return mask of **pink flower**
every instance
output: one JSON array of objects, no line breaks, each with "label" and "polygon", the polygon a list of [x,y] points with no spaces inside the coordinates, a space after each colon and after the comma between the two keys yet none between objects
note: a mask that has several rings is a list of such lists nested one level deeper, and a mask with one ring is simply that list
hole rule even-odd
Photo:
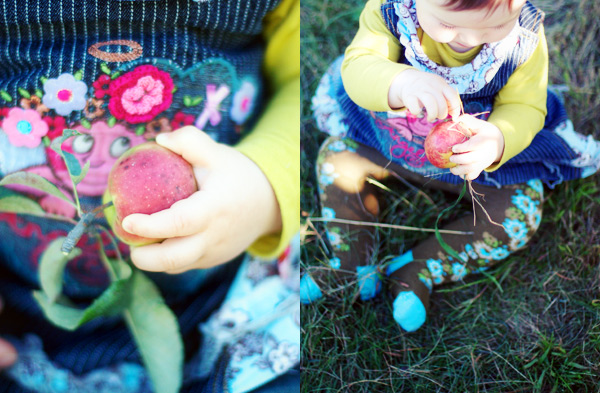
[{"label": "pink flower", "polygon": [[30,109],[13,108],[9,111],[7,116],[2,122],[1,127],[7,135],[12,145],[25,147],[34,148],[40,145],[42,137],[46,135],[48,131],[48,127],[47,123],[43,121],[40,115],[36,110]]},{"label": "pink flower", "polygon": [[134,70],[121,76],[113,81],[110,85],[109,90],[110,99],[108,107],[111,113],[118,119],[125,120],[133,124],[141,123],[150,121],[158,114],[169,108],[172,101],[173,82],[169,74],[151,65],[145,65],[134,68]]}]

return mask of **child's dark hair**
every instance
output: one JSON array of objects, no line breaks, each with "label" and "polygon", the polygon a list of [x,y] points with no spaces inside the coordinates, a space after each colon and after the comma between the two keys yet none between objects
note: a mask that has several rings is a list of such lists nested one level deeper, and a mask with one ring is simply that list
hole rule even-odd
[{"label": "child's dark hair", "polygon": [[507,6],[510,11],[512,7],[513,0],[447,0],[445,6],[446,7],[451,9],[454,11],[477,10],[483,9],[487,9],[491,12],[502,6]]}]

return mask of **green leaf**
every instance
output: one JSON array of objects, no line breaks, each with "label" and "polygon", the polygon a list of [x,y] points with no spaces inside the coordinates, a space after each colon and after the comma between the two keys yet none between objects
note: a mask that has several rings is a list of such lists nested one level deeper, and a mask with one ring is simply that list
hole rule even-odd
[{"label": "green leaf", "polygon": [[61,137],[53,140],[50,147],[58,154],[64,159],[68,171],[75,184],[77,184],[74,179],[82,175],[82,169],[80,163],[73,154],[67,152],[62,149],[62,145],[65,140],[71,137],[81,135],[78,131],[71,129],[64,129]]},{"label": "green leaf", "polygon": [[4,90],[0,90],[0,97],[4,99],[5,101],[10,102],[12,101],[12,97],[11,96],[8,92]]},{"label": "green leaf", "polygon": [[191,106],[196,106],[200,104],[203,100],[203,98],[202,96],[198,96],[193,99],[191,104],[193,105]]},{"label": "green leaf", "polygon": [[190,107],[192,104],[192,99],[189,95],[185,95],[183,98],[183,102],[186,107]]},{"label": "green leaf", "polygon": [[42,90],[38,88],[38,89],[35,90],[35,93],[38,97],[42,98],[44,94]]},{"label": "green leaf", "polygon": [[115,117],[111,116],[110,116],[107,122],[108,126],[112,128],[116,123],[117,119]]},{"label": "green leaf", "polygon": [[75,206],[75,204],[53,184],[46,179],[36,174],[27,172],[15,172],[17,173],[10,174],[4,177],[0,182],[0,186],[15,184],[25,185],[57,197]]},{"label": "green leaf", "polygon": [[91,320],[99,317],[115,315],[124,310],[131,302],[130,279],[121,279],[113,282],[91,305],[84,309],[73,306],[69,300],[63,296],[59,297],[56,302],[52,302],[44,292],[40,291],[33,291],[33,296],[36,300],[49,320],[57,326],[67,330],[75,330],[83,324]]},{"label": "green leaf", "polygon": [[22,88],[18,88],[18,92],[22,95],[21,96],[27,99],[30,99],[31,97],[31,95],[26,89]]},{"label": "green leaf", "polygon": [[73,181],[74,181],[76,185],[80,183],[86,175],[89,170],[90,166],[90,162],[88,160],[84,165],[84,166],[82,169],[80,166],[81,170],[81,171],[79,175],[73,175]]},{"label": "green leaf", "polygon": [[65,237],[58,237],[50,243],[41,256],[39,267],[39,276],[42,289],[50,302],[55,302],[62,291],[63,283],[63,274],[66,264],[71,260],[81,255],[81,249],[75,248],[69,255],[65,255],[60,251]]},{"label": "green leaf", "polygon": [[40,76],[40,81],[42,84],[43,86],[48,80],[48,78],[43,76],[41,78]]},{"label": "green leaf", "polygon": [[36,202],[24,196],[18,195],[10,195],[0,199],[0,211],[13,213],[26,214],[37,216],[45,216],[46,214],[45,210]]},{"label": "green leaf", "polygon": [[74,79],[79,80],[79,81],[83,79],[83,70],[79,69],[81,70],[79,70],[73,75]]},{"label": "green leaf", "polygon": [[100,67],[102,71],[103,72],[108,75],[112,74],[110,69],[106,63],[102,63]]},{"label": "green leaf", "polygon": [[135,134],[139,136],[143,135],[146,129],[144,125],[141,125],[137,127],[135,131]]},{"label": "green leaf", "polygon": [[87,129],[91,129],[92,126],[90,122],[86,119],[81,119],[80,124]]},{"label": "green leaf", "polygon": [[113,80],[120,76],[121,74],[121,72],[119,71],[114,72],[110,77],[111,77],[111,80]]},{"label": "green leaf", "polygon": [[154,391],[164,393],[175,393],[179,391],[182,379],[183,355],[183,344],[176,317],[165,304],[155,284],[137,269],[132,275],[132,291],[131,302],[125,312],[125,318],[129,328],[137,344],[147,371],[154,385]]},{"label": "green leaf", "polygon": [[461,256],[449,245],[444,241],[438,228],[438,225],[441,218],[445,213],[451,210],[461,201],[464,196],[466,192],[467,185],[467,181],[465,180],[463,187],[459,196],[455,202],[451,205],[442,211],[438,216],[436,220],[435,227],[435,236],[438,241],[440,245],[446,252],[449,255],[461,262],[465,263],[468,261],[463,260]]}]

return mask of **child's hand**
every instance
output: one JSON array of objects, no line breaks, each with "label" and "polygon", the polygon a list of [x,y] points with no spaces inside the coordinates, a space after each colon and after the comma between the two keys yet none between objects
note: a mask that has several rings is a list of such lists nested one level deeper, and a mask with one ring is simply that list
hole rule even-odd
[{"label": "child's hand", "polygon": [[157,137],[157,143],[181,155],[193,165],[199,190],[188,198],[175,203],[169,209],[149,215],[133,214],[124,219],[123,226],[127,231],[144,237],[167,238],[161,243],[132,248],[131,257],[134,264],[142,270],[178,273],[197,268],[207,268],[229,261],[247,249],[255,240],[264,235],[276,232],[281,229],[281,218],[277,200],[269,182],[258,166],[246,156],[231,147],[214,142],[208,135],[194,127],[189,126]]},{"label": "child's hand", "polygon": [[[15,349],[11,344],[4,340],[0,338],[0,371],[4,369],[9,367],[15,363],[17,359],[17,353]],[[0,313],[2,310],[2,300],[0,297]]]},{"label": "child's hand", "polygon": [[460,121],[472,131],[473,135],[469,140],[463,143],[453,146],[452,150],[454,154],[450,157],[450,161],[459,164],[449,170],[454,174],[463,177],[468,180],[473,180],[477,178],[483,170],[500,160],[504,151],[504,137],[500,130],[494,125],[486,121],[478,119],[470,115],[463,115],[456,120]]},{"label": "child's hand", "polygon": [[427,119],[430,123],[437,119],[444,120],[449,115],[453,118],[460,116],[461,101],[458,92],[447,84],[443,78],[437,75],[413,69],[408,69],[399,73],[393,81],[388,92],[388,102],[391,108],[397,108],[406,107],[414,116],[419,116],[424,108],[427,113]]}]

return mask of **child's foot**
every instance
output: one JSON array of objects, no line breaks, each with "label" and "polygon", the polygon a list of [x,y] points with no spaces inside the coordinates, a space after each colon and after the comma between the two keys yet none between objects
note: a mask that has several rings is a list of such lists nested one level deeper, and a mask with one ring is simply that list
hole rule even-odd
[{"label": "child's foot", "polygon": [[395,320],[403,330],[410,332],[417,330],[425,322],[427,311],[429,307],[429,300],[430,288],[419,278],[419,274],[425,266],[423,263],[413,261],[412,252],[409,251],[405,254],[394,259],[388,267],[387,274],[390,278],[391,286],[391,292],[396,295],[393,305],[393,316]]},{"label": "child's foot", "polygon": [[427,311],[425,306],[419,297],[412,291],[407,291],[403,292],[400,292],[393,303],[393,315],[394,319],[404,331],[413,332],[422,326],[426,319],[426,315]]},{"label": "child's foot", "polygon": [[305,304],[309,304],[318,299],[322,297],[322,293],[318,285],[308,273],[301,277],[300,286],[300,299],[301,303]]}]

